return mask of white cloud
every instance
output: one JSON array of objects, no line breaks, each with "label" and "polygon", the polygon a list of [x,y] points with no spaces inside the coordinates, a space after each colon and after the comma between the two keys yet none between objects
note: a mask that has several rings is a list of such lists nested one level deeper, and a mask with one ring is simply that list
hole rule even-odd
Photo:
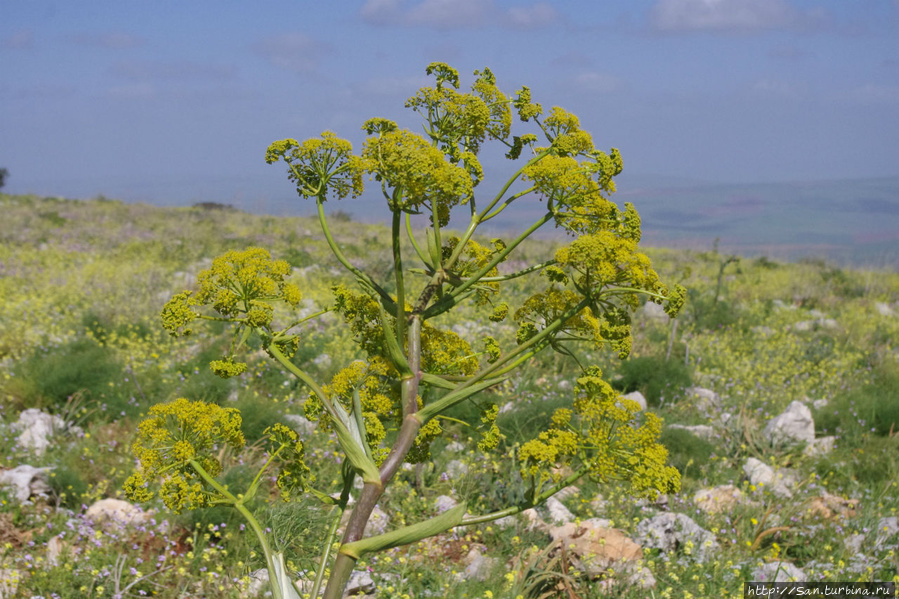
[{"label": "white cloud", "polygon": [[425,25],[437,28],[468,28],[482,25],[491,5],[490,0],[425,0],[410,10],[407,16],[409,23],[415,25]]},{"label": "white cloud", "polygon": [[752,31],[785,27],[795,22],[798,14],[785,0],[659,0],[650,13],[651,23],[654,29],[667,32],[688,31]]},{"label": "white cloud", "polygon": [[623,88],[623,84],[621,80],[615,76],[603,73],[591,72],[585,72],[576,77],[575,81],[576,85],[586,91],[602,94],[613,93],[619,91]]},{"label": "white cloud", "polygon": [[319,58],[327,52],[330,47],[327,43],[321,42],[301,33],[290,33],[266,39],[256,44],[253,49],[273,65],[298,74],[312,72],[317,69]]},{"label": "white cloud", "polygon": [[411,4],[397,0],[366,0],[360,12],[363,20],[376,25],[424,26],[440,29],[474,28],[484,25],[491,13],[493,6],[492,0],[425,0]]},{"label": "white cloud", "polygon": [[554,7],[548,2],[538,2],[525,6],[516,6],[501,11],[497,9],[493,0],[366,0],[359,13],[363,20],[371,24],[385,26],[417,26],[438,29],[472,29],[492,25],[511,27],[519,29],[532,29],[542,27],[555,22],[559,16]]},{"label": "white cloud", "polygon": [[509,23],[515,27],[523,29],[532,29],[544,26],[553,22],[558,18],[558,14],[551,4],[543,2],[539,2],[531,6],[525,7],[514,7],[507,10],[507,19]]}]

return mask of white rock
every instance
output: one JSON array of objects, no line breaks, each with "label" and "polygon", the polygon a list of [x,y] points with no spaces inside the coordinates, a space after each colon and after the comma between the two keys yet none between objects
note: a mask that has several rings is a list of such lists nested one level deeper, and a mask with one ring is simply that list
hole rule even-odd
[{"label": "white rock", "polygon": [[723,485],[698,491],[694,496],[693,500],[697,507],[707,513],[726,513],[731,511],[735,506],[748,503],[744,493],[738,488],[732,485]]},{"label": "white rock", "polygon": [[709,441],[713,441],[716,435],[714,430],[711,426],[705,425],[689,425],[671,424],[667,428],[685,430],[697,437]]},{"label": "white rock", "polygon": [[465,445],[457,441],[453,441],[446,446],[445,450],[449,452],[455,453],[459,453],[465,451]]},{"label": "white rock", "polygon": [[702,528],[686,515],[670,512],[666,512],[642,521],[636,527],[636,540],[644,546],[660,549],[665,552],[677,549],[684,552],[688,552],[698,562],[705,562],[719,547],[714,535],[710,532]]},{"label": "white rock", "polygon": [[799,443],[812,444],[815,439],[814,421],[810,410],[805,404],[799,401],[792,401],[784,412],[770,420],[767,424],[763,432],[764,437],[773,445],[779,447]]},{"label": "white rock", "polygon": [[751,576],[751,581],[764,582],[807,582],[806,574],[799,568],[788,562],[770,562],[762,565],[754,570]]},{"label": "white rock", "polygon": [[716,412],[721,409],[722,403],[719,395],[712,390],[700,387],[692,387],[687,390],[687,395],[694,397],[695,406],[700,413],[708,417],[712,412]]},{"label": "white rock", "polygon": [[472,580],[485,581],[489,579],[492,572],[497,566],[500,561],[496,558],[488,557],[482,554],[478,548],[475,548],[470,551],[465,560],[467,565],[465,570],[457,575],[460,580]]},{"label": "white rock", "polygon": [[575,520],[574,515],[568,510],[564,504],[555,497],[550,497],[546,502],[546,506],[550,521],[560,525]]},{"label": "white rock", "polygon": [[804,454],[812,457],[816,456],[825,455],[833,451],[836,439],[834,436],[827,436],[814,439],[813,442],[806,446],[804,450]]},{"label": "white rock", "polygon": [[504,414],[513,412],[516,408],[516,404],[513,400],[502,405],[498,410],[498,414]]},{"label": "white rock", "polygon": [[359,595],[374,591],[376,586],[369,572],[362,570],[355,570],[352,573],[345,589],[345,595]]},{"label": "white rock", "polygon": [[[242,597],[251,598],[255,598],[259,596],[265,591],[269,589],[269,574],[267,568],[262,568],[248,574],[250,581],[246,589],[242,594]],[[266,594],[270,596],[270,592]]]},{"label": "white rock", "polygon": [[646,319],[651,320],[666,322],[670,319],[668,315],[664,310],[662,305],[651,302],[646,302],[642,308],[642,313]]},{"label": "white rock", "polygon": [[13,487],[16,500],[20,502],[25,502],[32,496],[46,496],[52,491],[47,473],[51,468],[38,468],[28,465],[21,465],[13,469],[0,471],[0,486],[6,486]]},{"label": "white rock", "polygon": [[151,513],[143,511],[142,509],[123,500],[112,498],[108,498],[99,500],[90,506],[84,515],[98,525],[108,522],[114,522],[126,525],[138,525],[146,522],[151,518]]},{"label": "white rock", "polygon": [[450,496],[445,495],[441,495],[436,498],[435,503],[435,508],[438,514],[443,513],[457,506],[458,502]]},{"label": "white rock", "polygon": [[880,315],[885,316],[895,316],[896,314],[892,307],[888,304],[881,302],[875,302],[875,308]]},{"label": "white rock", "polygon": [[386,532],[390,522],[390,518],[380,507],[376,506],[375,507],[364,530],[364,536],[371,536],[385,533]]},{"label": "white rock", "polygon": [[828,399],[817,399],[812,401],[812,407],[816,410],[820,410],[828,406]]},{"label": "white rock", "polygon": [[879,549],[885,546],[888,540],[899,533],[899,519],[896,517],[887,517],[879,519],[877,526],[878,535],[875,541],[875,547]]},{"label": "white rock", "polygon": [[46,413],[34,408],[24,410],[20,413],[17,422],[13,424],[13,428],[22,432],[17,438],[18,445],[31,449],[38,455],[42,455],[50,445],[50,440],[53,435],[68,432],[77,433],[82,431],[79,427],[69,427],[65,421],[58,416]]},{"label": "white rock", "polygon": [[847,549],[852,553],[856,553],[860,552],[866,538],[864,534],[854,534],[849,536],[844,539],[844,544]]},{"label": "white rock", "polygon": [[468,473],[468,466],[460,460],[456,459],[446,463],[445,471],[451,479],[459,478]]},{"label": "white rock", "polygon": [[[49,540],[46,545],[46,554],[48,563],[53,566],[58,565],[60,557],[64,548],[64,544],[60,535],[56,535]],[[2,593],[0,593],[0,597],[2,597]]]},{"label": "white rock", "polygon": [[639,406],[642,411],[646,411],[648,407],[647,401],[641,392],[637,391],[633,391],[633,392],[623,395],[622,394],[622,398],[636,402]]},{"label": "white rock", "polygon": [[771,467],[757,459],[749,457],[744,464],[743,470],[752,485],[762,486],[771,490],[775,495],[788,498],[792,497],[792,493],[791,489],[797,482],[794,474],[790,471],[785,469],[776,471]]},{"label": "white rock", "polygon": [[307,437],[313,434],[317,428],[317,423],[311,421],[303,416],[296,414],[286,414],[281,417],[294,431],[302,437]]}]

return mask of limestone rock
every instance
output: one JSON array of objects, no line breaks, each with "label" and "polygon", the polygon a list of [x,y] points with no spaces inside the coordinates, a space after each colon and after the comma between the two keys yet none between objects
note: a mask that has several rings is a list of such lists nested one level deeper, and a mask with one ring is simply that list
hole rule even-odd
[{"label": "limestone rock", "polygon": [[669,322],[669,315],[664,311],[664,307],[662,305],[651,302],[646,302],[640,311],[644,317],[648,320],[663,322]]},{"label": "limestone rock", "polygon": [[20,465],[13,469],[0,471],[0,486],[13,487],[16,500],[23,503],[33,496],[46,496],[52,491],[47,473],[51,468],[38,468],[28,465]]},{"label": "limestone rock", "polygon": [[773,468],[755,458],[748,458],[744,464],[743,470],[752,485],[761,486],[768,488],[776,495],[787,498],[793,497],[791,488],[795,486],[797,482],[796,476],[792,471],[785,469],[775,471]]},{"label": "limestone rock", "polygon": [[881,302],[875,302],[875,308],[878,313],[883,316],[894,316],[897,314],[894,310],[889,304]]},{"label": "limestone rock", "polygon": [[806,574],[799,568],[788,562],[770,562],[762,565],[755,569],[751,576],[751,580],[759,582],[807,582]]},{"label": "limestone rock", "polygon": [[714,412],[720,411],[722,404],[720,397],[717,393],[709,389],[698,387],[687,388],[687,396],[693,398],[694,404],[698,412],[705,416],[709,416]]},{"label": "limestone rock", "polygon": [[855,516],[859,502],[859,499],[848,499],[825,492],[821,496],[815,497],[810,500],[807,508],[808,515],[824,519],[847,518]]},{"label": "limestone rock", "polygon": [[647,401],[641,392],[637,391],[633,391],[633,392],[623,395],[622,394],[622,398],[636,402],[639,406],[642,411],[646,411],[648,407]]},{"label": "limestone rock", "polygon": [[18,444],[23,447],[31,449],[38,455],[43,455],[49,446],[53,435],[67,432],[76,433],[82,432],[79,427],[70,427],[63,419],[58,416],[46,413],[36,408],[30,408],[21,412],[17,421],[13,424],[13,428],[21,432],[17,439]]},{"label": "limestone rock", "polygon": [[10,599],[16,595],[21,576],[17,570],[3,568],[5,569],[0,569],[0,599]]},{"label": "limestone rock", "polygon": [[355,570],[352,573],[345,589],[344,596],[362,595],[367,593],[372,592],[376,589],[376,585],[369,572],[362,570]]},{"label": "limestone rock", "polygon": [[453,441],[446,446],[445,450],[449,452],[456,453],[462,453],[465,449],[465,445],[457,441]]},{"label": "limestone rock", "polygon": [[877,549],[881,549],[886,545],[888,541],[899,533],[899,518],[895,517],[887,517],[879,519],[876,530],[878,534],[874,544]]},{"label": "limestone rock", "polygon": [[546,507],[550,521],[558,525],[573,521],[575,518],[573,514],[568,510],[564,504],[555,497],[550,497],[546,502]]},{"label": "limestone rock", "polygon": [[85,516],[96,524],[104,524],[108,522],[113,522],[128,525],[137,525],[145,523],[151,518],[151,514],[142,510],[142,509],[123,500],[112,498],[105,498],[97,501],[87,509]]},{"label": "limestone rock", "polygon": [[738,505],[744,504],[748,503],[745,494],[738,488],[732,485],[723,485],[698,491],[694,496],[693,500],[697,507],[703,511],[710,514],[728,512]]},{"label": "limestone rock", "polygon": [[466,566],[465,570],[458,575],[461,580],[469,580],[488,581],[493,570],[498,566],[499,562],[498,558],[489,557],[483,554],[484,547],[478,546],[471,549],[464,560]]},{"label": "limestone rock", "polygon": [[443,513],[457,506],[458,502],[450,496],[445,495],[441,495],[436,498],[435,503],[435,508],[438,514]]},{"label": "limestone rock", "polygon": [[558,527],[552,527],[548,531],[554,543],[559,543],[578,560],[581,570],[591,577],[600,576],[610,568],[621,569],[622,563],[634,563],[643,558],[643,548],[619,529],[611,528],[609,520],[594,518],[575,523],[570,522]]},{"label": "limestone rock", "polygon": [[716,436],[714,429],[710,426],[706,425],[688,425],[672,424],[667,427],[670,429],[678,429],[685,430],[699,438],[708,441],[713,441]]},{"label": "limestone rock", "polygon": [[305,438],[312,435],[315,431],[318,425],[302,416],[297,414],[286,414],[281,417],[294,431],[302,437]]},{"label": "limestone rock", "polygon": [[454,459],[447,463],[445,467],[445,471],[450,478],[453,479],[459,478],[468,473],[468,465],[458,459]]},{"label": "limestone rock", "polygon": [[812,444],[815,439],[814,421],[810,410],[805,404],[799,401],[792,401],[784,412],[770,420],[767,424],[763,432],[764,437],[775,447],[780,447],[800,443]]},{"label": "limestone rock", "polygon": [[645,546],[660,549],[665,552],[676,550],[692,555],[697,562],[705,562],[719,547],[714,535],[710,532],[700,527],[695,521],[683,514],[667,512],[642,521],[637,526],[636,540]]},{"label": "limestone rock", "polygon": [[813,440],[813,442],[806,446],[803,452],[805,455],[813,457],[825,455],[833,451],[836,439],[836,436],[825,436]]},{"label": "limestone rock", "polygon": [[389,526],[390,520],[389,515],[376,505],[372,512],[368,522],[365,527],[364,532],[365,537],[386,533]]}]

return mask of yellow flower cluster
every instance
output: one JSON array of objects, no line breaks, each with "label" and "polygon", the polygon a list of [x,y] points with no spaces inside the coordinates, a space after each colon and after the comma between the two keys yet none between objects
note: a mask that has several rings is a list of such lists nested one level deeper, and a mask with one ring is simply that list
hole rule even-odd
[{"label": "yellow flower cluster", "polygon": [[[499,239],[491,240],[492,248],[486,247],[473,240],[469,240],[461,251],[458,258],[452,267],[450,275],[461,280],[471,276],[489,264],[494,257],[505,249],[505,244]],[[495,282],[487,282],[478,285],[475,299],[476,305],[483,305],[489,302],[489,297],[499,291],[499,284]],[[448,260],[458,246],[460,240],[456,235],[447,239],[442,250],[444,261]],[[486,277],[494,277],[498,275],[498,269],[494,267],[486,273]]]},{"label": "yellow flower cluster", "polygon": [[309,485],[315,479],[305,461],[304,445],[295,431],[282,424],[278,423],[266,429],[263,434],[269,438],[270,452],[280,465],[276,483],[281,492],[282,499],[287,501],[298,496],[308,489]]},{"label": "yellow flower cluster", "polygon": [[257,327],[264,327],[271,323],[271,301],[282,301],[294,307],[298,306],[302,298],[301,292],[295,285],[284,280],[290,273],[290,265],[282,260],[273,260],[269,252],[263,248],[252,247],[242,251],[230,251],[214,259],[211,268],[200,273],[198,277],[199,290],[194,300],[197,305],[211,305],[216,311],[225,316],[245,314],[248,324]]},{"label": "yellow flower cluster", "polygon": [[413,212],[426,208],[437,214],[440,227],[448,224],[451,207],[466,201],[472,195],[473,181],[467,170],[448,161],[443,151],[433,145],[425,138],[410,131],[395,129],[367,139],[361,156],[368,162],[376,180],[380,182],[385,190],[390,187],[393,191],[389,195],[392,209]]},{"label": "yellow flower cluster", "polygon": [[198,465],[213,478],[221,472],[222,467],[217,456],[220,443],[236,449],[243,447],[245,440],[241,430],[241,416],[237,409],[223,408],[215,404],[178,398],[174,401],[152,406],[147,418],[139,424],[137,439],[132,446],[132,452],[139,461],[139,469],[125,481],[124,489],[127,496],[136,501],[147,501],[154,495],[148,485],[161,481],[160,495],[167,506],[175,512],[209,505],[210,491],[194,465]]},{"label": "yellow flower cluster", "polygon": [[[385,420],[398,420],[400,412],[399,398],[387,375],[390,368],[382,357],[377,355],[372,357],[369,363],[358,360],[335,374],[330,385],[323,385],[323,390],[331,400],[338,400],[348,413],[354,411],[354,403],[357,398],[362,412],[367,440],[374,459],[378,464],[386,457],[388,449],[380,446],[388,431],[384,425]],[[305,415],[312,421],[319,421],[327,428],[330,424],[330,420],[320,400],[313,392],[304,404]]]},{"label": "yellow flower cluster", "polygon": [[[302,299],[302,293],[296,285],[285,280],[291,270],[289,264],[282,260],[273,260],[271,254],[262,248],[251,247],[242,251],[229,251],[214,259],[210,269],[202,271],[198,276],[198,290],[196,294],[186,291],[175,295],[165,304],[161,315],[163,327],[173,336],[187,336],[193,331],[187,326],[197,318],[208,318],[197,311],[204,306],[211,306],[219,315],[232,322],[255,329],[270,331],[274,313],[273,302],[283,302],[292,307],[298,307]],[[214,372],[225,379],[245,372],[247,364],[233,361],[233,355],[228,355],[222,360],[213,361],[210,366]],[[296,351],[298,344],[297,338],[288,338],[280,343],[282,350],[291,355]]]},{"label": "yellow flower cluster", "polygon": [[310,139],[300,144],[296,139],[285,139],[271,143],[266,153],[266,163],[272,164],[281,160],[288,164],[288,178],[296,184],[298,193],[303,197],[318,197],[324,200],[329,189],[341,200],[351,194],[354,198],[363,192],[363,173],[368,171],[366,161],[352,154],[352,145],[347,141],[339,138],[331,132],[323,132],[320,139]]},{"label": "yellow flower cluster", "polygon": [[523,476],[534,477],[539,483],[559,477],[552,469],[569,464],[576,458],[590,467],[590,475],[598,481],[620,480],[630,483],[632,492],[638,496],[654,497],[658,494],[676,491],[680,486],[680,474],[675,468],[666,465],[667,451],[659,442],[661,422],[653,413],[642,413],[635,402],[624,399],[603,380],[600,369],[592,366],[579,378],[573,410],[559,409],[554,415],[551,427],[523,445],[519,451]]}]

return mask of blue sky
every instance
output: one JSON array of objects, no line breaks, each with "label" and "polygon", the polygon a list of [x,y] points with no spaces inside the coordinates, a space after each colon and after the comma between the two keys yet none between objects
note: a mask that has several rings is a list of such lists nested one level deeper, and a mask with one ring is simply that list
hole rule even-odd
[{"label": "blue sky", "polygon": [[11,172],[4,192],[89,197],[97,195],[165,204],[217,201],[263,210],[293,197],[282,168],[264,164],[265,149],[274,139],[312,137],[328,129],[361,145],[361,123],[371,116],[385,116],[413,129],[419,126],[402,102],[428,81],[423,72],[429,61],[445,61],[459,69],[467,86],[472,71],[489,65],[507,93],[530,85],[535,101],[574,111],[600,147],[620,147],[626,165],[621,184],[648,175],[726,182],[757,182],[899,176],[899,0],[659,0],[546,2],[486,0],[357,0],[353,1],[175,2],[3,0],[0,23],[0,165]]}]

